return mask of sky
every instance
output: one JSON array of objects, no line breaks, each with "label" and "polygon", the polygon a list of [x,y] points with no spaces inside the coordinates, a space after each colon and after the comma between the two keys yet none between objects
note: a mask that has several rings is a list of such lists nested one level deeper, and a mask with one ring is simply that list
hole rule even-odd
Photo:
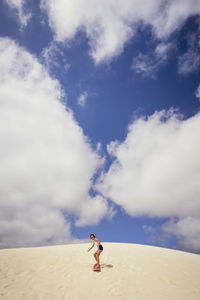
[{"label": "sky", "polygon": [[101,242],[133,243],[163,247],[200,254],[200,108],[200,0],[100,0],[0,0],[0,206],[0,248],[24,247],[88,242],[90,233],[94,233]]}]

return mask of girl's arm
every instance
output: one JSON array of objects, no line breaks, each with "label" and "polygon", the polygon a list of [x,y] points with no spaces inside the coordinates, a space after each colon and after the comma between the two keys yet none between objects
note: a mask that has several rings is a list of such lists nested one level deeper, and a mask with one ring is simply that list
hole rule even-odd
[{"label": "girl's arm", "polygon": [[88,251],[88,252],[94,247],[95,243],[94,241],[93,244],[91,247]]}]

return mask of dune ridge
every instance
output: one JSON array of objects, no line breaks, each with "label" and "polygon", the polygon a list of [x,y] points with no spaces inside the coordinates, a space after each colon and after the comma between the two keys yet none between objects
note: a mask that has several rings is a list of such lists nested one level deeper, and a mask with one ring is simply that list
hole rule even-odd
[{"label": "dune ridge", "polygon": [[93,254],[96,250],[94,247],[90,252],[86,252],[92,244],[75,244],[56,246],[29,248],[7,249],[0,250],[0,299],[5,300],[79,300],[98,299],[105,300],[115,299],[126,300],[130,299],[143,300],[200,300],[200,255],[169,249],[150,246],[134,244],[112,243],[103,243],[104,249],[100,257],[100,262],[102,267],[101,272],[97,273],[92,271],[92,267],[95,262]]}]

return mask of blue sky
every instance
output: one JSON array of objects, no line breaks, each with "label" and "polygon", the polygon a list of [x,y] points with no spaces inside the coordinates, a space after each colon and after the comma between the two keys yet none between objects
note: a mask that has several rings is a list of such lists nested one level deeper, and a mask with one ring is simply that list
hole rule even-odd
[{"label": "blue sky", "polygon": [[55,0],[32,1],[0,0],[0,84],[1,126],[0,136],[2,145],[1,156],[1,212],[0,247],[33,246],[87,241],[90,233],[95,233],[101,241],[138,243],[178,249],[198,253],[200,249],[200,193],[199,130],[200,120],[199,109],[200,87],[199,73],[200,61],[200,5],[198,1],[171,1],[155,0],[150,3],[135,0],[117,1],[84,1]]}]

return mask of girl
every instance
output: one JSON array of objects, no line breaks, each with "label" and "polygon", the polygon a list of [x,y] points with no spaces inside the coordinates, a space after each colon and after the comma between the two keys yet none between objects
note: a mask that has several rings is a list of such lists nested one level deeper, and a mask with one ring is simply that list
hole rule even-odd
[{"label": "girl", "polygon": [[94,234],[91,234],[90,237],[93,241],[93,245],[91,247],[88,251],[89,252],[94,246],[96,242],[97,246],[97,250],[94,254],[95,259],[97,263],[97,267],[100,268],[99,259],[99,257],[102,251],[103,251],[103,247],[100,242],[95,236]]}]

